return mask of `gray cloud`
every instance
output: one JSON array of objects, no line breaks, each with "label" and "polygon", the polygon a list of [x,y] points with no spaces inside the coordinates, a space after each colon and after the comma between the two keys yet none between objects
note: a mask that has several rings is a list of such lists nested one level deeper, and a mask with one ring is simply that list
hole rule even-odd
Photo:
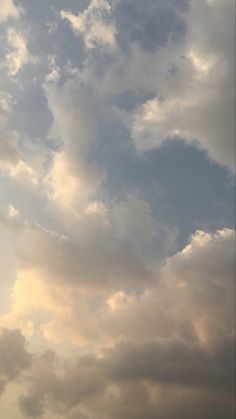
[{"label": "gray cloud", "polygon": [[[99,359],[94,356],[86,356],[79,359],[75,362],[63,367],[61,373],[58,372],[57,360],[50,361],[40,358],[37,367],[29,377],[29,393],[20,397],[20,404],[23,411],[27,416],[40,416],[43,411],[44,402],[49,399],[53,410],[63,413],[80,406],[81,410],[96,418],[101,417],[101,413],[106,418],[136,417],[140,418],[149,417],[156,417],[154,413],[159,404],[161,417],[166,418],[172,417],[174,411],[168,410],[168,397],[180,397],[181,401],[176,406],[175,417],[185,416],[189,409],[189,405],[192,401],[199,410],[195,417],[200,418],[203,413],[206,419],[218,414],[216,410],[225,411],[226,415],[232,414],[234,383],[234,352],[233,341],[224,342],[210,353],[195,345],[190,345],[174,339],[146,343],[137,345],[128,342],[104,352],[103,357]],[[158,399],[158,394],[159,388],[162,395],[162,403]],[[181,391],[187,391],[186,398],[181,398]],[[157,395],[157,400],[151,398],[152,393]],[[194,391],[198,396],[198,403],[194,398]],[[218,400],[219,389],[223,392]],[[205,391],[208,395],[209,401],[204,396]],[[35,406],[41,407],[37,412]]]},{"label": "gray cloud", "polygon": [[[197,3],[192,1],[186,19],[188,29],[186,40],[179,48],[168,46],[162,52],[159,58],[161,64],[156,63],[157,73],[160,67],[165,76],[158,75],[157,80],[158,89],[156,99],[148,101],[142,107],[137,109],[137,113],[134,118],[133,131],[133,136],[138,149],[143,150],[158,147],[168,138],[182,138],[187,141],[195,141],[209,152],[209,157],[221,164],[234,170],[235,163],[233,158],[234,152],[234,96],[232,90],[234,69],[233,58],[234,43],[232,13],[233,5],[231,1],[206,3],[202,1]],[[221,20],[222,16],[226,16],[223,23]]]},{"label": "gray cloud", "polygon": [[[97,87],[98,91],[116,101],[117,97],[121,97],[128,91],[139,96],[150,98],[140,106],[139,99],[135,112],[121,113],[125,122],[130,128],[133,139],[138,151],[150,150],[161,146],[165,140],[179,138],[205,149],[211,159],[224,166],[234,170],[234,96],[232,90],[234,82],[234,63],[233,5],[230,0],[223,2],[189,1],[186,7],[174,7],[172,3],[150,2],[148,8],[139,2],[115,3],[114,11],[121,26],[120,36],[128,37],[128,47],[122,45],[118,54],[102,71],[97,82],[96,57],[90,59],[90,67],[93,71],[93,85]],[[170,28],[174,31],[175,26],[172,19],[182,22],[179,27],[177,22],[176,34],[181,33],[181,42],[176,42],[175,36],[171,37]],[[162,45],[156,49],[157,43],[156,37]],[[160,24],[154,20],[161,20]],[[138,23],[142,20],[142,25]]]},{"label": "gray cloud", "polygon": [[[107,311],[102,319],[100,310],[96,311],[94,317],[90,311],[89,320],[90,326],[94,321],[94,334],[101,325],[108,334],[110,327],[116,337],[121,337],[107,347],[98,346],[97,352],[66,360],[56,356],[51,352],[41,355],[35,355],[33,367],[28,370],[28,377],[25,383],[25,393],[20,396],[20,405],[24,413],[29,416],[42,416],[44,412],[52,412],[64,415],[68,413],[96,418],[103,414],[105,418],[143,418],[147,417],[156,418],[157,410],[162,418],[182,417],[187,418],[194,406],[195,418],[232,417],[234,410],[234,371],[235,365],[234,342],[234,232],[225,229],[212,234],[199,232],[194,235],[190,243],[179,253],[167,259],[159,273],[159,282],[149,287],[143,295],[137,297],[123,294],[112,294],[108,301],[111,311]],[[83,323],[83,310],[80,304],[80,310],[75,312],[75,328],[77,316]],[[217,270],[216,261],[222,269]]]},{"label": "gray cloud", "polygon": [[18,330],[9,330],[5,328],[1,328],[0,331],[0,394],[4,390],[6,385],[20,375],[22,371],[29,367],[31,359],[31,355],[26,351],[26,340]]},{"label": "gray cloud", "polygon": [[186,386],[221,387],[233,391],[234,387],[234,339],[227,340],[217,347],[214,354],[210,354],[197,345],[189,345],[183,342],[174,340],[169,342],[164,340],[160,342],[154,342],[138,345],[122,345],[113,355],[110,368],[113,376],[122,381],[145,380],[161,383]]},{"label": "gray cloud", "polygon": [[0,160],[1,164],[7,164],[14,165],[18,163],[20,159],[20,154],[18,148],[18,143],[19,137],[18,133],[14,132],[10,132],[8,133],[4,133],[4,135],[0,133],[1,138],[0,139]]},{"label": "gray cloud", "polygon": [[[2,55],[6,60],[0,65],[7,70],[0,77],[5,92],[0,92],[0,165],[3,180],[0,224],[12,231],[6,234],[6,260],[12,259],[12,267],[2,270],[7,283],[0,289],[9,298],[0,317],[0,324],[6,328],[0,331],[0,394],[7,388],[4,409],[10,395],[18,399],[23,417],[71,419],[230,419],[234,413],[235,280],[235,236],[231,228],[233,216],[231,171],[234,167],[234,91],[234,72],[233,5],[231,0],[126,0],[58,1],[51,7],[46,0],[35,2],[22,1],[25,12],[11,0],[3,0],[4,10],[0,12],[3,44]],[[26,341],[20,331],[7,329],[12,327],[21,329],[28,337],[33,353],[26,351]],[[27,192],[27,181],[32,188]]]},{"label": "gray cloud", "polygon": [[45,280],[51,283],[55,282],[62,285],[68,286],[72,285],[88,289],[95,288],[102,291],[109,289],[120,289],[121,286],[129,289],[137,284],[142,287],[146,286],[148,282],[153,279],[153,272],[144,259],[129,242],[126,238],[119,238],[115,231],[113,232],[108,219],[108,224],[103,227],[98,225],[91,223],[89,215],[87,221],[85,217],[85,224],[81,230],[81,239],[71,240],[65,237],[44,229],[36,225],[27,226],[19,238],[21,244],[18,252],[20,265],[23,269],[36,269]]},{"label": "gray cloud", "polygon": [[141,1],[131,1],[127,2],[118,0],[114,2],[114,9],[119,33],[118,38],[121,44],[127,48],[129,48],[129,43],[136,42],[146,51],[154,51],[159,47],[164,46],[170,39],[177,41],[186,33],[186,24],[180,12],[187,5],[187,1],[176,1],[178,2],[169,1],[168,3],[161,0],[156,1],[148,0],[145,4]]}]

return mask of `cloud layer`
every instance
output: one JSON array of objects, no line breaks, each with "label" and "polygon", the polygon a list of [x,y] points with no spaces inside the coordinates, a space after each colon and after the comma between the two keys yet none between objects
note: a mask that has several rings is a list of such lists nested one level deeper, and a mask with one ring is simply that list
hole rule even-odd
[{"label": "cloud layer", "polygon": [[234,29],[232,0],[146,0],[101,0],[59,1],[52,5],[46,0],[38,2],[4,0],[0,12],[0,194],[0,251],[3,260],[0,269],[0,412],[5,419],[39,418],[44,419],[228,419],[234,417],[235,325],[235,213],[233,174],[235,170],[234,147]]}]

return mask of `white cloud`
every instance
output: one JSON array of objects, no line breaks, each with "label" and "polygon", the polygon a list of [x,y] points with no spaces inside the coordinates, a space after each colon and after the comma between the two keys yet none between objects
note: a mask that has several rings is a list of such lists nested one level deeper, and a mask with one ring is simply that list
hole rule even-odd
[{"label": "white cloud", "polygon": [[235,132],[234,125],[235,102],[234,97],[234,60],[234,24],[233,17],[234,13],[232,0],[219,1],[209,4],[204,0],[190,2],[188,9],[181,14],[187,27],[186,35],[181,38],[181,42],[170,38],[168,42],[151,52],[146,49],[142,49],[137,42],[129,41],[129,54],[123,53],[121,49],[113,62],[98,81],[94,81],[99,92],[109,98],[121,97],[125,92],[138,92],[152,97],[130,111],[120,113],[125,123],[130,129],[135,144],[138,151],[150,150],[158,147],[170,137],[173,139],[178,137],[207,151],[210,158],[222,165],[234,170],[235,165],[234,156],[235,152],[234,145]]},{"label": "white cloud", "polygon": [[[98,47],[112,48],[125,39],[116,35],[121,15],[116,15],[118,5],[122,5],[137,29],[140,21],[132,15],[136,3],[146,7],[142,1],[113,1],[114,10],[106,0],[92,0],[86,10],[77,16],[67,11],[61,11],[61,16],[84,41],[88,60],[79,63],[62,56],[55,28],[51,28],[53,55],[44,54],[48,62],[40,63],[43,73],[38,75],[49,110],[52,123],[42,147],[49,148],[45,165],[36,137],[29,147],[26,139],[11,127],[12,97],[4,92],[0,97],[0,170],[24,186],[28,182],[36,193],[31,202],[31,193],[21,202],[21,187],[11,187],[5,203],[6,213],[0,216],[0,225],[10,229],[12,242],[11,255],[15,277],[11,283],[9,308],[1,308],[0,325],[6,327],[0,334],[0,394],[9,381],[18,383],[21,388],[20,406],[24,416],[69,419],[156,419],[157,413],[162,419],[187,418],[202,419],[232,417],[233,407],[232,386],[234,325],[234,259],[235,241],[233,229],[223,228],[214,232],[196,231],[182,250],[175,250],[178,227],[167,227],[153,211],[152,204],[144,199],[157,186],[152,184],[149,191],[129,190],[130,182],[143,185],[139,177],[133,181],[137,168],[150,163],[148,158],[143,165],[130,161],[128,180],[121,183],[129,164],[122,159],[120,169],[127,165],[117,180],[112,165],[127,150],[136,159],[135,151],[128,143],[130,135],[119,122],[121,116],[130,130],[138,152],[158,147],[169,137],[180,137],[189,142],[197,141],[218,162],[228,167],[232,166],[232,104],[231,33],[230,24],[222,24],[222,16],[230,21],[228,0],[192,1],[189,9],[182,12],[189,29],[187,35],[176,42],[170,36],[166,42],[151,49],[142,49],[138,38],[147,35],[130,33],[126,50],[113,49],[113,59],[102,62],[104,49],[91,53],[91,49]],[[7,56],[9,76],[15,76],[27,62],[31,62],[26,40],[15,28],[8,28],[10,51]],[[22,81],[22,88],[10,78],[9,85],[17,89],[18,109],[25,104],[27,94],[31,105],[31,85]],[[62,359],[51,351],[41,354],[37,350],[41,344],[65,351],[70,359]],[[25,342],[20,333],[11,330],[16,327],[29,337],[35,354],[31,357],[25,349]],[[155,211],[165,212],[161,195],[157,195]],[[24,221],[21,215],[24,211],[40,223]],[[33,85],[33,94],[39,95],[38,85]],[[144,175],[147,188],[150,167]],[[157,3],[151,0],[150,16]],[[120,195],[115,197],[117,187],[121,189]],[[168,7],[167,18],[173,16]],[[174,214],[176,207],[166,210]],[[187,232],[181,232],[181,241]]]},{"label": "white cloud", "polygon": [[[233,61],[234,39],[233,35],[232,2],[218,2],[211,6],[202,1],[191,3],[190,11],[187,17],[188,29],[186,45],[177,46],[172,56],[172,64],[176,71],[173,76],[168,75],[168,68],[163,69],[163,63],[160,67],[165,71],[165,78],[159,77],[161,95],[144,103],[135,110],[131,124],[132,135],[138,150],[152,149],[159,146],[168,138],[181,138],[188,142],[198,142],[199,146],[207,150],[210,157],[217,162],[234,170],[235,165],[234,158],[234,96],[232,87],[234,83],[234,66]],[[164,47],[159,59],[163,58],[167,65],[171,66],[170,56],[165,56],[165,49],[168,54],[168,48]]]},{"label": "white cloud", "polygon": [[205,57],[199,56],[196,52],[191,50],[186,56],[186,57],[190,59],[193,65],[197,72],[197,78],[201,78],[208,75],[211,70],[211,69],[214,64],[214,60],[209,57]]},{"label": "white cloud", "polygon": [[0,22],[3,22],[9,19],[10,18],[14,19],[18,19],[22,11],[22,9],[18,6],[16,6],[13,0],[1,0],[0,17]]},{"label": "white cloud", "polygon": [[[36,186],[38,184],[39,178],[39,169],[35,163],[35,157],[34,157],[36,146],[30,146],[27,141],[22,139],[20,133],[14,130],[10,130],[9,121],[11,114],[13,114],[14,108],[13,110],[14,101],[11,95],[4,92],[0,92],[0,170],[19,183]],[[39,149],[37,149],[37,153],[39,154]]]},{"label": "white cloud", "polygon": [[19,211],[11,204],[9,204],[8,209],[8,214],[10,218],[17,218],[19,215]]},{"label": "white cloud", "polygon": [[8,75],[13,77],[17,75],[17,73],[28,63],[36,61],[30,54],[28,50],[26,38],[18,31],[15,28],[11,27],[7,31],[7,38],[8,44],[11,49],[6,55],[6,66],[8,71]]},{"label": "white cloud", "polygon": [[60,69],[58,65],[56,63],[56,57],[51,55],[48,56],[49,69],[49,73],[46,75],[45,80],[47,82],[56,82],[59,80],[60,76]]},{"label": "white cloud", "polygon": [[[194,341],[208,349],[214,346],[219,340],[231,338],[234,332],[234,232],[229,229],[220,230],[213,234],[199,231],[194,234],[189,243],[182,251],[164,260],[161,266],[149,267],[142,259],[138,259],[125,241],[119,241],[113,234],[110,238],[107,223],[101,235],[101,227],[97,231],[96,226],[90,231],[91,237],[88,242],[88,232],[80,222],[80,233],[83,241],[77,244],[52,232],[44,230],[38,226],[28,225],[20,229],[20,266],[17,279],[12,292],[12,311],[4,317],[5,325],[14,324],[14,320],[26,327],[26,320],[33,320],[32,314],[34,310],[47,313],[47,321],[41,324],[44,337],[55,342],[68,342],[79,345],[90,343],[96,346],[114,343],[122,337],[136,342],[155,338],[169,338],[177,335],[183,339]],[[87,242],[85,248],[82,245],[85,236]],[[112,222],[112,229],[116,227]]]},{"label": "white cloud", "polygon": [[110,3],[106,0],[91,0],[91,1],[87,9],[82,13],[77,16],[72,14],[73,13],[63,10],[61,12],[61,18],[68,20],[76,36],[80,36],[83,38],[86,48],[90,49],[98,46],[115,47],[115,41],[116,29],[114,24],[112,21],[112,9]]},{"label": "white cloud", "polygon": [[108,210],[104,204],[103,202],[93,201],[89,203],[85,210],[85,215],[90,216],[88,217],[99,216],[105,217],[108,211]]},{"label": "white cloud", "polygon": [[54,206],[63,211],[68,212],[71,216],[83,213],[91,201],[96,200],[104,178],[104,173],[92,162],[88,163],[88,158],[91,150],[97,142],[98,136],[96,120],[94,116],[94,106],[93,101],[80,86],[80,81],[79,76],[74,79],[68,79],[64,86],[60,87],[52,83],[46,83],[44,87],[50,110],[53,116],[53,121],[49,135],[60,143],[60,150],[54,154],[51,165],[48,172],[45,177],[45,185],[48,195],[50,203]]},{"label": "white cloud", "polygon": [[101,183],[102,178],[89,170],[83,162],[78,160],[79,165],[76,171],[74,169],[66,153],[62,151],[61,153],[57,153],[54,157],[51,169],[45,179],[49,201],[60,209],[67,212],[72,216],[81,213],[90,201],[93,196],[96,196],[97,190]]},{"label": "white cloud", "polygon": [[[30,268],[20,271],[14,287],[12,313],[4,318],[6,324],[14,321],[28,333],[26,322],[36,309],[37,316],[41,309],[41,328],[45,338],[54,343],[69,342],[78,346],[76,354],[85,346],[86,355],[61,359],[52,352],[34,353],[32,367],[28,366],[24,374],[27,378],[21,381],[21,395],[19,399],[22,412],[29,417],[36,415],[77,417],[82,413],[97,419],[105,412],[105,419],[139,418],[154,417],[158,408],[164,419],[171,419],[176,416],[189,417],[194,406],[197,412],[196,419],[211,418],[214,409],[214,416],[219,419],[226,413],[229,418],[234,410],[233,372],[234,368],[234,232],[228,228],[212,233],[197,231],[182,251],[166,259],[159,271],[155,282],[140,295],[123,290],[110,292],[98,301],[96,291],[87,295],[77,292],[74,286],[60,284],[56,275],[51,282],[44,282],[43,273],[37,270],[37,263],[28,260]],[[38,253],[46,244],[42,239],[36,246]],[[55,252],[55,258],[61,261],[61,253]],[[35,227],[31,234],[40,234]],[[54,259],[49,251],[49,259]]]},{"label": "white cloud", "polygon": [[15,166],[9,167],[6,169],[10,177],[14,178],[15,179],[20,182],[24,182],[22,183],[28,182],[34,186],[36,186],[38,182],[38,177],[33,168],[28,165],[29,164],[22,160],[19,160],[17,164]]},{"label": "white cloud", "polygon": [[23,160],[19,147],[19,139],[20,141],[19,133],[13,131],[11,132],[6,132],[0,133],[0,170],[8,174],[12,178],[19,182],[31,184],[35,186],[38,182],[38,177],[34,169],[30,166],[29,162]]}]

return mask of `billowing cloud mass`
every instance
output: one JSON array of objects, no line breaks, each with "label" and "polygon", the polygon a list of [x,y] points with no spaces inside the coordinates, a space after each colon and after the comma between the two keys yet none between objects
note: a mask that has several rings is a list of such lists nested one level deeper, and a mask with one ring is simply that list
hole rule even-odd
[{"label": "billowing cloud mass", "polygon": [[235,171],[234,148],[234,43],[233,0],[181,0],[94,0],[60,1],[50,6],[46,0],[37,2],[3,0],[0,9],[1,36],[0,89],[0,251],[4,262],[0,267],[0,414],[4,419],[40,418],[45,419],[232,419],[235,413],[235,210],[233,175]]}]

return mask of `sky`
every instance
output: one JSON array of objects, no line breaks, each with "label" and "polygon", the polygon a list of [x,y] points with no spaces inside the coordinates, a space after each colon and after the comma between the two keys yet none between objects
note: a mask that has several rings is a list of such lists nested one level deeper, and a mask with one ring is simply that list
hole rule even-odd
[{"label": "sky", "polygon": [[0,0],[0,367],[0,417],[7,419],[233,419],[235,415],[235,318],[235,234],[235,144],[235,79],[234,0]]}]

